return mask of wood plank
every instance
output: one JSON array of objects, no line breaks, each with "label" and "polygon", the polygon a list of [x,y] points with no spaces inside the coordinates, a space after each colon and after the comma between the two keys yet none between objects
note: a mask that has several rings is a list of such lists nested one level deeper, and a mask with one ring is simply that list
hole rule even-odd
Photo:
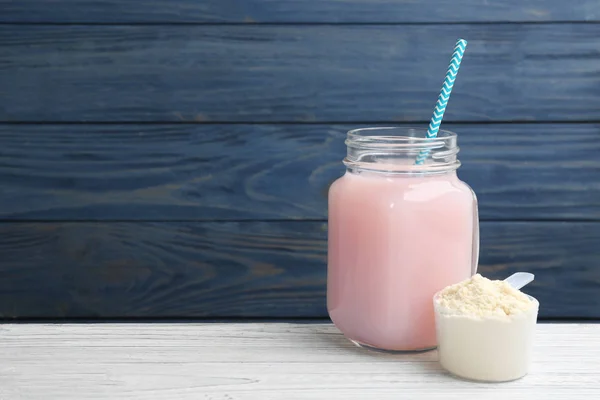
[{"label": "wood plank", "polygon": [[[345,172],[341,161],[345,155],[344,132],[357,126],[321,125],[0,125],[0,218],[4,220],[242,220],[325,219],[327,215],[327,193],[329,185]],[[463,163],[458,175],[474,188],[479,198],[481,220],[545,219],[600,220],[600,185],[597,178],[600,174],[600,124],[535,124],[493,125],[451,125],[447,127],[459,133],[460,157]]]},{"label": "wood plank", "polygon": [[[325,317],[326,245],[326,224],[319,222],[297,222],[196,223],[0,223],[0,316],[5,318],[122,317]],[[515,223],[483,222],[481,229],[481,274],[499,279],[517,271],[531,271],[537,278],[526,290],[540,300],[540,317],[545,318],[600,318],[600,269],[597,250],[600,233],[600,223]]]},{"label": "wood plank", "polygon": [[21,22],[36,23],[173,23],[293,23],[297,22],[344,23],[404,23],[476,22],[571,21],[598,21],[600,14],[600,5],[595,0],[575,0],[571,2],[539,0],[507,0],[500,2],[483,2],[479,0],[462,0],[445,3],[434,0],[410,1],[384,0],[288,0],[284,1],[274,0],[145,0],[142,8],[137,0],[52,0],[52,7],[48,7],[48,0],[0,0],[0,22],[17,23]]},{"label": "wood plank", "polygon": [[600,63],[600,24],[522,24],[509,29],[503,24],[447,25],[426,24],[390,26],[276,26],[42,26],[0,25],[0,121],[133,121],[268,122],[287,121],[312,122],[427,121],[430,117],[456,37],[469,39],[469,47],[445,117],[445,121],[600,121],[600,78],[597,73]]},{"label": "wood plank", "polygon": [[600,394],[600,324],[538,324],[529,375],[520,380],[493,386],[468,382],[451,377],[440,368],[436,351],[414,354],[391,355],[358,349],[348,341],[330,324],[247,323],[243,324],[187,324],[31,324],[5,325],[0,328],[0,356],[3,361],[0,397],[26,399],[50,398],[71,399],[225,399],[248,400],[280,399],[349,400],[370,398],[395,400],[399,398],[458,400],[475,398],[501,400],[598,398]]}]

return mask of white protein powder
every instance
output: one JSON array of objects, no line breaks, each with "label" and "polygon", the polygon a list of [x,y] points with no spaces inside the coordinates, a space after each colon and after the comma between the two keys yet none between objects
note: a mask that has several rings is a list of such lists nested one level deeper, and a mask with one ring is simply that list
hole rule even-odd
[{"label": "white protein powder", "polygon": [[444,289],[434,297],[434,305],[436,312],[436,325],[439,359],[442,366],[454,375],[473,380],[493,382],[515,380],[527,374],[530,363],[539,304],[535,299],[522,293],[503,281],[492,281],[477,274],[470,279]]}]

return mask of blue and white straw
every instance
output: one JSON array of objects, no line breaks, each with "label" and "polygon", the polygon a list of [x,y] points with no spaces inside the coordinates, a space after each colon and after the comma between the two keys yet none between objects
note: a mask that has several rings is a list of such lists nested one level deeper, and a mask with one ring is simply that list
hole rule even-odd
[{"label": "blue and white straw", "polygon": [[[427,139],[435,138],[438,133],[450,96],[467,44],[467,40],[459,39],[456,44],[447,73],[434,110],[426,135]],[[423,164],[426,158],[428,157],[430,150],[426,149],[421,151],[417,157],[415,163],[419,165]]]}]

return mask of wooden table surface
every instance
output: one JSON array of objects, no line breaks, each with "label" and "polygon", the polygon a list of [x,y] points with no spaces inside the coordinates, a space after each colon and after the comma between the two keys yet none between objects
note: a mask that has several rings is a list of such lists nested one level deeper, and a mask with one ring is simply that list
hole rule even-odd
[{"label": "wooden table surface", "polygon": [[440,369],[435,351],[409,355],[391,355],[363,350],[349,343],[331,324],[253,323],[123,323],[115,324],[0,324],[0,399],[248,399],[257,400],[280,399],[395,399],[545,399],[600,399],[600,324],[538,324],[533,367],[529,375],[515,382],[499,384],[481,384],[454,379]]}]

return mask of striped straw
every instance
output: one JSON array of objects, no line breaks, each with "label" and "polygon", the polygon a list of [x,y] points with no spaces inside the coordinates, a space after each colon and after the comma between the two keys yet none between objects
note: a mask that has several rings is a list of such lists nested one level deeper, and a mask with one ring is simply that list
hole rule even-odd
[{"label": "striped straw", "polygon": [[[458,71],[467,45],[467,40],[459,39],[456,44],[447,73],[434,110],[426,135],[427,139],[436,138],[443,118]],[[430,149],[426,149],[421,151],[417,157],[415,164],[419,165],[423,164],[425,160],[429,155]]]}]

